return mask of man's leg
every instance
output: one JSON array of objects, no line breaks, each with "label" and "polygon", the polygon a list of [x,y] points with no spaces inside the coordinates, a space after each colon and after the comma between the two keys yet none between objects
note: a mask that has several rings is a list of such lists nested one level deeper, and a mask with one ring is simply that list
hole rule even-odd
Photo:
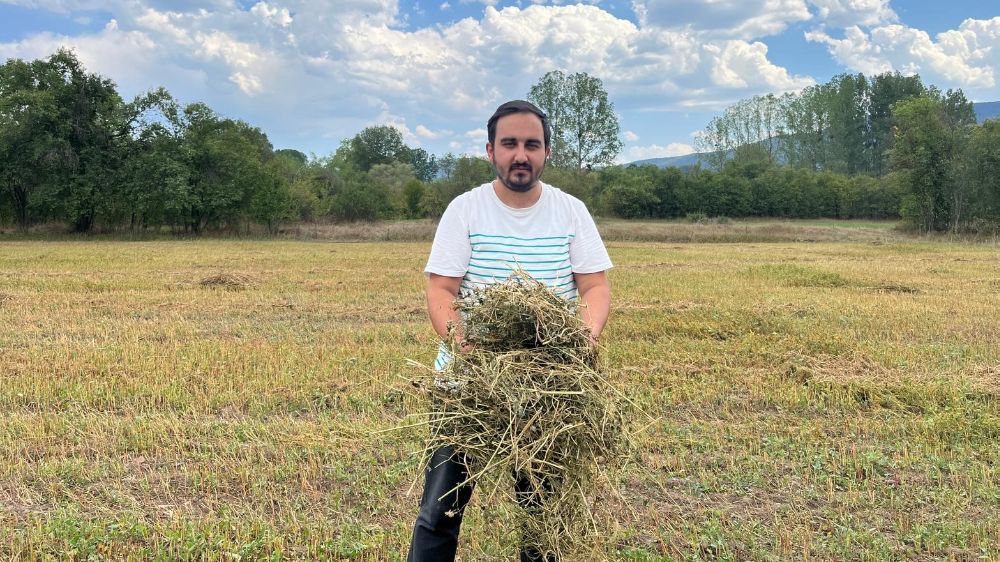
[{"label": "man's leg", "polygon": [[445,562],[454,560],[457,549],[459,533],[463,512],[470,499],[474,486],[470,483],[455,490],[457,486],[468,478],[467,468],[461,458],[457,457],[451,447],[445,447],[438,450],[433,454],[428,467],[419,513],[414,528],[407,562]]},{"label": "man's leg", "polygon": [[[542,490],[537,490],[530,479],[521,475],[515,475],[515,496],[519,504],[525,511],[528,517],[540,517],[541,504],[543,500],[542,496],[551,491],[547,483],[543,483]],[[553,555],[544,557],[535,546],[522,545],[520,552],[520,562],[557,562],[557,558]]]}]

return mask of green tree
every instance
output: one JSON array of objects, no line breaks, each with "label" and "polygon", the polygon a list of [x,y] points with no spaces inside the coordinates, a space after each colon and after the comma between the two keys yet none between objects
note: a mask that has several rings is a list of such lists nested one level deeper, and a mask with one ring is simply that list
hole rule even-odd
[{"label": "green tree", "polygon": [[194,103],[184,109],[182,122],[184,127],[183,142],[187,163],[192,172],[191,197],[192,204],[189,210],[189,228],[197,233],[209,227],[235,227],[248,218],[247,211],[256,191],[272,189],[262,166],[273,157],[271,145],[261,131],[243,122],[222,118],[204,104]]},{"label": "green tree", "polygon": [[994,232],[1000,225],[1000,121],[994,119],[985,121],[982,125],[974,128],[970,136],[967,153],[964,158],[972,187],[971,202],[970,224],[991,225]]},{"label": "green tree", "polygon": [[922,95],[925,89],[919,75],[904,76],[897,72],[888,72],[874,76],[870,81],[870,91],[868,107],[868,129],[866,147],[870,160],[868,171],[877,176],[882,176],[889,171],[889,153],[893,140],[893,123],[892,106],[898,103]]},{"label": "green tree", "polygon": [[495,173],[490,162],[482,157],[447,155],[443,160],[442,171],[446,174],[434,182],[437,187],[438,200],[445,206],[453,199],[462,193],[474,187],[490,181],[495,178]]},{"label": "green tree", "polygon": [[439,183],[434,183],[426,186],[419,201],[419,206],[420,214],[426,217],[437,218],[441,216],[445,210],[447,205],[444,195],[442,193],[442,185]]},{"label": "green tree", "polygon": [[548,72],[530,90],[527,98],[547,113],[552,129],[552,165],[579,169],[612,164],[624,145],[619,137],[620,129],[617,116],[600,79],[581,72],[569,75],[557,70]]},{"label": "green tree", "polygon": [[948,228],[952,215],[952,202],[950,194],[953,166],[954,147],[956,138],[953,130],[949,128],[945,110],[939,100],[929,94],[895,104],[893,114],[896,125],[896,134],[890,154],[890,162],[897,181],[907,194],[902,207],[902,216],[921,231],[940,231]]},{"label": "green tree", "polygon": [[62,109],[53,82],[53,69],[48,61],[27,62],[17,59],[10,59],[0,67],[0,191],[9,201],[16,221],[23,229],[33,221],[32,208],[37,195],[54,179],[65,158],[66,146],[61,134]]},{"label": "green tree", "polygon": [[283,169],[285,163],[280,159],[271,159],[260,168],[260,175],[255,182],[249,199],[248,210],[249,217],[256,222],[265,225],[270,233],[277,232],[278,225],[282,222],[294,219],[296,215],[295,201],[289,188],[289,182],[285,179],[287,170]]},{"label": "green tree", "polygon": [[552,166],[547,166],[543,173],[542,180],[557,187],[579,199],[589,206],[593,200],[593,193],[597,180],[597,173],[585,169],[563,168]]},{"label": "green tree", "polygon": [[367,172],[374,166],[378,164],[387,164],[398,160],[411,161],[411,150],[403,143],[402,133],[394,127],[385,125],[367,127],[349,140],[350,156],[354,168],[361,172]]},{"label": "green tree", "polygon": [[605,191],[609,209],[616,215],[623,218],[644,218],[653,216],[659,203],[649,178],[639,174],[625,174],[620,182],[615,184]]},{"label": "green tree", "polygon": [[120,208],[117,214],[118,220],[134,230],[160,226],[183,227],[187,225],[189,211],[194,202],[191,195],[192,173],[186,155],[179,107],[170,96],[163,91],[163,97],[156,103],[163,119],[154,118],[143,122],[138,131],[122,169],[119,196]]},{"label": "green tree", "polygon": [[782,100],[771,94],[741,100],[726,108],[722,114],[713,118],[696,142],[699,148],[708,153],[705,157],[714,168],[721,168],[726,161],[737,156],[737,150],[743,147],[754,146],[770,160],[775,160],[777,149],[776,139],[784,133],[781,109]]},{"label": "green tree", "polygon": [[869,163],[866,152],[867,117],[869,98],[868,81],[863,74],[852,75],[842,74],[833,78],[830,82],[826,101],[828,105],[828,128],[827,137],[829,145],[827,152],[827,163],[823,170],[854,174],[868,171]]},{"label": "green tree", "polygon": [[403,207],[404,215],[408,218],[420,218],[426,215],[421,205],[421,203],[425,196],[427,189],[424,183],[418,179],[412,178],[402,187]]},{"label": "green tree", "polygon": [[38,218],[68,219],[77,230],[90,230],[103,192],[112,189],[113,176],[122,155],[115,143],[128,140],[128,131],[123,125],[123,103],[111,81],[94,74],[88,74],[72,51],[60,50],[46,59],[27,62],[11,59],[0,68],[0,150],[3,170],[2,182],[13,201],[19,224],[26,227],[31,221],[32,207],[40,212]]},{"label": "green tree", "polygon": [[301,167],[305,167],[309,160],[308,156],[300,151],[293,149],[280,149],[274,151],[275,157],[286,159],[297,164]]},{"label": "green tree", "polygon": [[405,162],[409,163],[416,178],[423,182],[428,182],[433,180],[438,174],[438,164],[434,155],[431,155],[421,148],[409,148],[405,154]]}]

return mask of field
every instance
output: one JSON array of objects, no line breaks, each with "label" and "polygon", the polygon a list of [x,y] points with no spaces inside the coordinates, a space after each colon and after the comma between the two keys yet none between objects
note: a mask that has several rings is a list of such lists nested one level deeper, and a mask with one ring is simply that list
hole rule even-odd
[{"label": "field", "polygon": [[[424,311],[422,269],[428,242],[373,242],[197,240],[0,240],[0,559],[298,560],[302,559],[403,560],[419,496],[421,428],[402,429],[423,406],[407,391],[408,359],[431,363],[435,341]],[[856,224],[847,237],[818,224],[804,227],[816,236],[752,237],[737,243],[653,242],[654,236],[612,236],[614,312],[603,342],[606,364],[655,421],[642,436],[637,461],[618,481],[617,526],[609,529],[603,557],[610,560],[1000,560],[1000,251],[995,244],[961,244],[913,239]],[[496,521],[503,509],[474,501],[458,555],[465,560],[514,559],[511,538]]]}]

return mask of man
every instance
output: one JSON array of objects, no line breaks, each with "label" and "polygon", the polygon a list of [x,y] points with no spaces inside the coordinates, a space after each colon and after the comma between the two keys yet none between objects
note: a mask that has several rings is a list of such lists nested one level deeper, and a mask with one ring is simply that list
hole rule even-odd
[{"label": "man", "polygon": [[[545,113],[529,102],[516,100],[502,104],[488,121],[486,151],[497,178],[457,197],[447,208],[439,223],[425,271],[428,275],[427,298],[429,315],[434,330],[444,338],[448,337],[448,322],[458,323],[457,313],[452,306],[460,291],[485,286],[504,279],[518,266],[565,298],[582,302],[582,316],[596,344],[608,318],[611,294],[605,271],[613,266],[590,214],[581,201],[539,180],[550,152],[551,131]],[[463,511],[472,494],[472,485],[458,486],[469,478],[464,463],[447,447],[435,452],[428,466],[419,515],[415,523],[408,562],[454,561]],[[443,370],[451,357],[443,344],[434,367]],[[542,560],[538,552],[526,547],[521,553],[522,562]],[[520,481],[516,490],[520,498],[532,496]]]}]

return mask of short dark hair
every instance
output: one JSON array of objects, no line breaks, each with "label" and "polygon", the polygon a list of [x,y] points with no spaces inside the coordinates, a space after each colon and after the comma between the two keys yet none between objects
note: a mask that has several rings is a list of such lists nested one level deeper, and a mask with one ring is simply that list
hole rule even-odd
[{"label": "short dark hair", "polygon": [[552,134],[547,115],[543,111],[533,104],[527,101],[521,100],[513,100],[500,105],[489,119],[487,125],[488,141],[491,145],[495,143],[497,121],[504,116],[517,113],[531,113],[539,117],[542,123],[545,147],[549,147]]}]

